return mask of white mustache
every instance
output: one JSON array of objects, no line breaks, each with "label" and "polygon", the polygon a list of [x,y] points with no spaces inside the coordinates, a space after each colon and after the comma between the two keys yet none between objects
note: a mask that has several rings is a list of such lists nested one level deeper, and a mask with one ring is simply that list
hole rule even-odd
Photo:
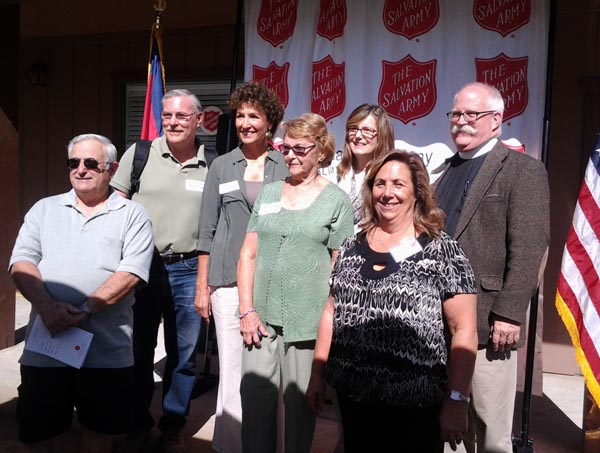
[{"label": "white mustache", "polygon": [[476,129],[468,125],[461,125],[463,126],[454,125],[451,130],[451,134],[455,135],[459,133],[465,133],[469,135],[475,135],[477,131],[476,130]]}]

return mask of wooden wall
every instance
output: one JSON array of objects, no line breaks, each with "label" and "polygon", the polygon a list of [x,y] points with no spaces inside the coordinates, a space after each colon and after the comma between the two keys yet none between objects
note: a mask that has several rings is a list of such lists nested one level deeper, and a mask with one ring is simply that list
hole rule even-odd
[{"label": "wooden wall", "polygon": [[15,311],[15,289],[9,276],[6,271],[14,242],[20,222],[18,215],[20,202],[20,194],[18,190],[19,168],[19,145],[17,129],[19,114],[18,92],[19,42],[19,6],[14,4],[0,5],[0,46],[3,64],[3,69],[0,74],[0,167],[2,174],[0,185],[2,222],[0,222],[0,265],[1,271],[0,276],[0,350],[14,344]]},{"label": "wooden wall", "polygon": [[[67,142],[76,134],[92,132],[108,136],[118,146],[124,143],[124,119],[125,85],[128,81],[145,81],[149,46],[149,31],[74,37],[29,38],[22,40],[22,57],[25,67],[34,62],[45,63],[48,73],[46,86],[30,86],[25,80],[22,85],[21,101],[22,115],[21,119],[22,193],[22,212],[26,211],[37,199],[69,189],[65,160]],[[167,82],[171,81],[229,79],[231,72],[234,26],[221,26],[182,30],[166,30],[163,39]]]},{"label": "wooden wall", "polygon": [[0,188],[2,195],[2,222],[0,222],[0,235],[3,239],[0,243],[0,267],[2,271],[0,275],[0,349],[14,345],[15,309],[15,289],[7,271],[9,259],[20,222],[17,215],[18,211],[19,198],[17,193],[19,160],[18,145],[18,135],[14,125],[0,108],[0,167],[2,171],[2,177],[0,181]]}]

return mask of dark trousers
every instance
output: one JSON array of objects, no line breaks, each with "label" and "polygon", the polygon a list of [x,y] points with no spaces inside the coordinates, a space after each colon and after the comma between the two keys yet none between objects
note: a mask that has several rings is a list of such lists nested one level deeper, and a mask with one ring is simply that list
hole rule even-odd
[{"label": "dark trousers", "polygon": [[381,452],[442,453],[444,448],[441,436],[439,422],[439,408],[402,407],[394,406],[378,406],[357,402],[338,392],[337,394],[344,432],[344,448],[346,453],[362,452],[366,451]]}]

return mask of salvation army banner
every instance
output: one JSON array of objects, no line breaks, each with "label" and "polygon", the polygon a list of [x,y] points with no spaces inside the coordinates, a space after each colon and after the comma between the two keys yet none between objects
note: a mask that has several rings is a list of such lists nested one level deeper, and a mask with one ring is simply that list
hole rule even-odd
[{"label": "salvation army banner", "polygon": [[[453,95],[466,83],[476,80],[496,86],[504,97],[505,105],[502,139],[521,142],[528,154],[539,158],[541,152],[549,12],[548,0],[299,0],[245,0],[245,80],[260,81],[274,90],[286,106],[285,121],[310,110],[323,115],[335,137],[338,151],[343,147],[346,118],[354,108],[365,102],[382,105],[392,120],[398,146],[419,152],[430,170],[454,151],[445,114],[451,108]],[[337,161],[323,174],[332,175]]]}]

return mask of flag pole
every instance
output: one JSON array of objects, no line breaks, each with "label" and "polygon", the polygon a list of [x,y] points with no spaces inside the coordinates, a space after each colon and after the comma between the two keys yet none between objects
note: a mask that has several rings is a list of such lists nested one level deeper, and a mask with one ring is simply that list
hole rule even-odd
[{"label": "flag pole", "polygon": [[[535,356],[535,350],[539,296],[539,286],[530,302],[529,319],[527,339],[527,349],[525,375],[522,406],[521,427],[520,436],[513,438],[513,448],[515,453],[533,453],[533,440],[529,439],[533,376]],[[541,161],[548,170],[548,150],[552,92],[556,14],[556,0],[550,0],[548,38],[545,98],[542,142],[541,153]]]},{"label": "flag pole", "polygon": [[148,67],[146,91],[140,137],[143,140],[153,140],[163,134],[161,116],[162,108],[161,101],[165,91],[165,77],[162,39],[163,29],[161,23],[161,18],[162,14],[166,9],[166,0],[157,0],[154,9],[156,12],[154,21],[151,27],[148,62]]},{"label": "flag pole", "polygon": [[[236,17],[234,41],[231,75],[230,94],[235,91],[237,83],[237,71],[240,40],[243,5],[243,0],[238,0],[237,3]],[[232,148],[232,138],[234,126],[234,119],[231,111],[229,114],[227,127],[226,144],[225,152],[229,152]]]}]

